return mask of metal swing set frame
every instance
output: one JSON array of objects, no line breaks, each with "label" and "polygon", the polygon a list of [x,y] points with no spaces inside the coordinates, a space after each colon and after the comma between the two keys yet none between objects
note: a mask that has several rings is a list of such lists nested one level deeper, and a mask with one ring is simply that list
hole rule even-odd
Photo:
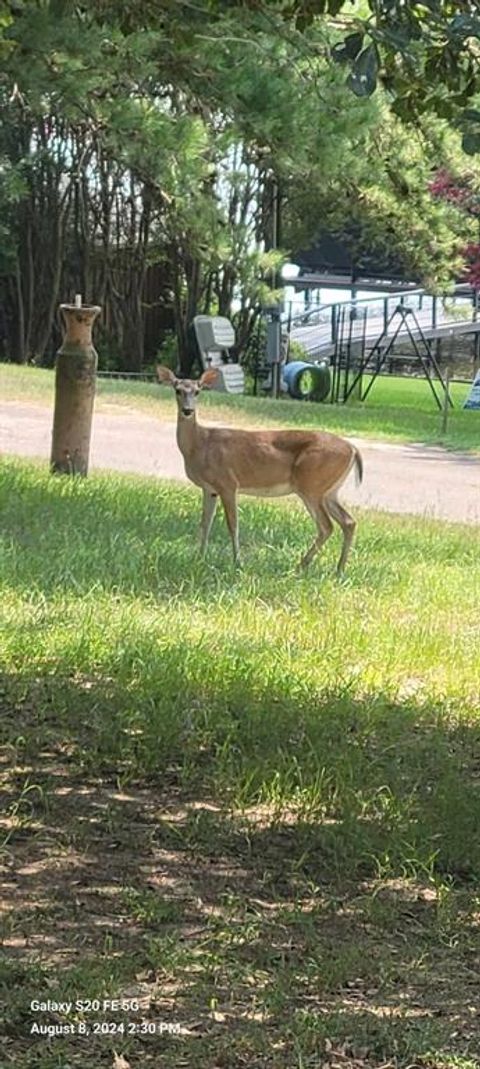
[{"label": "metal swing set frame", "polygon": [[[365,401],[375,382],[388,360],[402,328],[406,329],[405,337],[409,338],[417,360],[429,385],[438,408],[442,410],[446,401],[453,409],[453,404],[430,341],[425,336],[414,310],[401,302],[393,311],[374,345],[367,350],[367,308],[342,307],[335,329],[335,345],[331,367],[332,383],[330,398],[331,403],[347,402],[356,389],[360,401]],[[352,324],[361,319],[361,331],[356,335]],[[398,324],[390,336],[389,329],[397,316]],[[363,390],[363,377],[368,373],[371,378]],[[360,348],[360,361],[355,360],[355,348]]]}]

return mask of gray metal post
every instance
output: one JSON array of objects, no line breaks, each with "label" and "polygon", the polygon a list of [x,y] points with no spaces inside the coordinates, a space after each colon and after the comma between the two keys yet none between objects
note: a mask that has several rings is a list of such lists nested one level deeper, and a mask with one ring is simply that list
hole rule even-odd
[{"label": "gray metal post", "polygon": [[331,343],[334,344],[336,343],[337,335],[338,309],[338,305],[333,304],[331,308]]},{"label": "gray metal post", "polygon": [[434,330],[437,326],[437,298],[435,294],[432,299],[432,327]]},{"label": "gray metal post", "polygon": [[267,323],[267,345],[266,349],[267,361],[271,364],[272,372],[271,393],[274,398],[278,398],[280,394],[280,390],[281,370],[280,372],[282,354],[281,349],[281,316],[280,309],[277,305],[269,310],[269,319]]},{"label": "gray metal post", "polygon": [[447,431],[448,419],[450,404],[450,385],[451,371],[450,367],[447,367],[445,375],[445,387],[442,410],[442,415],[440,433],[443,438]]}]

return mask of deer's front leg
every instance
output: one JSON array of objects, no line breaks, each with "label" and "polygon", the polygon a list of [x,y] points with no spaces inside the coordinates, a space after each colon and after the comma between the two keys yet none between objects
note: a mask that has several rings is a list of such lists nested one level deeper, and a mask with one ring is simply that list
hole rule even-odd
[{"label": "deer's front leg", "polygon": [[236,491],[226,493],[222,493],[221,497],[227,524],[232,541],[234,560],[235,564],[239,564],[239,556],[240,552],[239,541],[238,518],[237,502],[236,497]]},{"label": "deer's front leg", "polygon": [[216,494],[204,489],[203,492],[203,503],[201,523],[201,537],[200,550],[202,554],[205,554],[216,509],[218,498]]}]

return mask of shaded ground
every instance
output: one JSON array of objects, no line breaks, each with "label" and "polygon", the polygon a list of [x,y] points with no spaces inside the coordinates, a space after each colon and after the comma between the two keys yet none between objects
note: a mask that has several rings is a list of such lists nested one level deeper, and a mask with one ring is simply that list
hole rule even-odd
[{"label": "shaded ground", "polygon": [[[357,489],[351,476],[342,495],[346,502],[393,512],[418,514],[464,523],[480,523],[480,460],[468,454],[453,453],[434,447],[373,443],[363,440],[359,442],[365,464],[364,484]],[[176,446],[174,423],[160,421],[145,414],[117,409],[114,414],[96,413],[94,425],[91,461],[92,468],[107,468],[185,480],[182,458]],[[51,441],[51,411],[45,407],[17,402],[3,402],[0,421],[0,451],[27,456],[49,457]]]},{"label": "shaded ground", "polygon": [[[268,829],[262,812],[235,814],[223,811],[209,799],[182,796],[173,770],[165,786],[123,788],[107,778],[91,781],[72,769],[65,746],[60,745],[28,764],[18,764],[4,777],[6,810],[2,832],[6,834],[1,883],[4,946],[10,961],[2,986],[7,1005],[2,1028],[2,1066],[48,1068],[61,1065],[89,1067],[112,1066],[115,1051],[122,1052],[133,1069],[146,1065],[224,1069],[305,1066],[348,1069],[371,1067],[470,1065],[429,1056],[427,1050],[464,1050],[471,1058],[480,1055],[479,1010],[476,998],[479,960],[478,917],[465,910],[467,899],[460,891],[442,904],[441,892],[412,880],[336,882],[315,842],[315,829],[284,818]],[[69,1000],[119,997],[139,999],[139,1010],[35,1013],[30,1010],[31,999]],[[96,1021],[167,1026],[177,1034],[128,1036],[92,1034]],[[32,1022],[84,1025],[91,1034],[62,1037],[30,1036]],[[32,788],[18,804],[19,790],[28,778]]]}]

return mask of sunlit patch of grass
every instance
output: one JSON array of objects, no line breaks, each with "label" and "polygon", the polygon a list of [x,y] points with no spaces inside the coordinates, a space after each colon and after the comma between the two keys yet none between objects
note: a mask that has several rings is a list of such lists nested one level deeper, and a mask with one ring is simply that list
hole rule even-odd
[{"label": "sunlit patch of grass", "polygon": [[73,740],[77,760],[91,771],[114,762],[123,777],[160,773],[173,762],[193,781],[204,780],[235,804],[295,805],[301,815],[324,815],[336,821],[321,833],[337,864],[366,864],[368,856],[382,856],[394,831],[396,860],[436,855],[439,866],[477,867],[477,849],[470,839],[478,813],[477,791],[461,773],[462,761],[473,768],[473,738],[478,739],[478,647],[479,535],[471,529],[367,514],[360,518],[358,539],[346,579],[340,584],[333,573],[337,547],[330,545],[308,575],[299,579],[294,566],[311,533],[308,518],[295,508],[248,503],[243,509],[245,564],[240,572],[232,567],[228,543],[218,522],[206,563],[191,544],[197,521],[198,498],[191,489],[110,475],[75,481],[53,479],[41,468],[12,463],[2,467],[2,659],[8,692],[20,702],[33,693],[37,717],[25,734],[17,722],[13,735],[24,734],[27,752],[61,727]]}]

